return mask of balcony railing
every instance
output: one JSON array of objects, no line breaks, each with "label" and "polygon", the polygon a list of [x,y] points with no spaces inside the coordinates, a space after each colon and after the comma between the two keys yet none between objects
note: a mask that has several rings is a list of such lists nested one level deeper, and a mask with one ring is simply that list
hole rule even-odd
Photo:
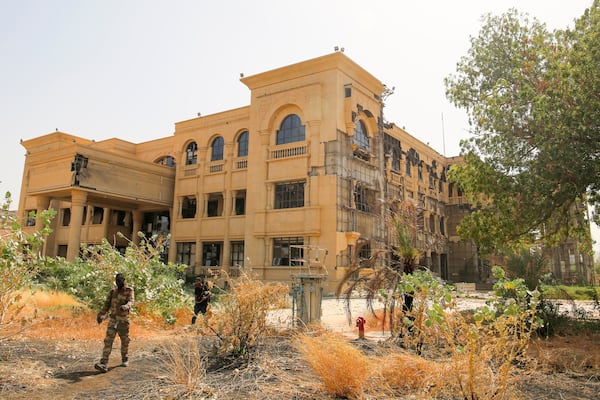
[{"label": "balcony railing", "polygon": [[248,165],[248,161],[247,158],[243,158],[245,159],[240,159],[235,161],[234,166],[235,164],[235,169],[239,170],[242,169],[247,169]]},{"label": "balcony railing", "polygon": [[305,144],[298,146],[285,146],[287,147],[278,146],[270,151],[270,159],[278,159],[299,156],[307,154],[307,147]]},{"label": "balcony railing", "polygon": [[209,165],[209,173],[215,173],[222,172],[224,167],[224,162],[222,161],[218,161],[220,162],[211,162]]}]

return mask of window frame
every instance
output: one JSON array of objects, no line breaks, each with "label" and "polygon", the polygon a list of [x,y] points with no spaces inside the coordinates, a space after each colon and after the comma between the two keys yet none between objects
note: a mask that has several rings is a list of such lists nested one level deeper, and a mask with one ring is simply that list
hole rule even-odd
[{"label": "window frame", "polygon": [[239,190],[236,194],[234,200],[234,215],[245,215],[246,213],[246,190]]},{"label": "window frame", "polygon": [[305,193],[306,181],[300,181],[280,182],[274,184],[273,193],[274,191],[274,209],[279,209],[300,208],[305,206]]},{"label": "window frame", "polygon": [[198,160],[197,161],[198,153],[198,146],[196,142],[192,140],[186,147],[186,156],[185,165],[196,165]]},{"label": "window frame", "polygon": [[362,120],[358,120],[355,125],[354,133],[353,138],[353,144],[357,145],[359,150],[366,151],[364,152],[370,153],[371,149],[370,142],[370,138],[369,138],[367,129],[365,124]]},{"label": "window frame", "polygon": [[[176,264],[184,264],[193,269],[195,266],[196,244],[195,242],[176,242]],[[188,262],[185,262],[186,258]]]},{"label": "window frame", "polygon": [[272,239],[272,259],[271,266],[301,266],[301,263],[294,264],[290,262],[290,258],[292,258],[292,253],[291,246],[304,246],[304,237],[276,237]]},{"label": "window frame", "polygon": [[191,195],[192,196],[183,196],[181,203],[181,219],[194,219],[196,216],[198,208],[197,205],[197,200],[195,196]]},{"label": "window frame", "polygon": [[222,136],[218,136],[212,141],[211,146],[211,161],[220,161],[224,159],[224,140]]},{"label": "window frame", "polygon": [[282,121],[280,126],[278,131],[277,129],[275,145],[282,145],[297,142],[301,142],[306,140],[305,126],[302,125],[302,121],[297,114],[288,114]]},{"label": "window frame", "polygon": [[245,243],[242,239],[242,241],[230,241],[230,266],[237,266],[244,267],[244,261]]},{"label": "window frame", "polygon": [[238,135],[237,142],[237,157],[247,157],[249,148],[248,146],[249,144],[249,132],[250,131],[246,130],[242,132]]}]

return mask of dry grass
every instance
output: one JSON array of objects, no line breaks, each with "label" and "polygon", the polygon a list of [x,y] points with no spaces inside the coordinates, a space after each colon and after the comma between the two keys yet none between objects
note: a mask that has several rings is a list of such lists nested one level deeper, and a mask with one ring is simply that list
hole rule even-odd
[{"label": "dry grass", "polygon": [[[140,368],[136,374],[145,373],[145,381],[125,381],[118,390],[134,388],[144,398],[276,399],[285,398],[324,400],[335,398],[364,399],[412,398],[417,399],[468,399],[559,398],[559,393],[584,393],[565,398],[593,398],[585,395],[598,387],[600,364],[600,336],[574,336],[532,341],[526,353],[526,362],[509,368],[503,352],[508,348],[501,331],[486,337],[484,332],[478,336],[466,328],[471,321],[457,314],[454,322],[447,322],[452,329],[453,337],[431,341],[446,346],[435,351],[428,349],[420,356],[387,343],[374,343],[369,340],[350,340],[327,331],[317,325],[296,336],[265,336],[257,344],[247,364],[228,368],[213,363],[220,358],[214,348],[215,336],[199,336],[196,328],[189,330],[188,310],[181,310],[181,323],[173,327],[143,316],[136,317],[132,324],[132,338],[145,340],[135,341],[134,362],[128,373]],[[95,312],[82,307],[73,299],[63,294],[39,291],[22,295],[29,312],[37,312],[37,317],[18,340],[7,342],[0,352],[0,398],[6,389],[18,393],[23,386],[40,393],[55,393],[66,384],[52,377],[69,371],[87,370],[98,354],[106,325],[97,326]],[[557,397],[543,397],[545,379],[563,383],[552,388]],[[515,389],[528,393],[524,385],[534,386],[535,395],[519,393]],[[567,387],[568,379],[579,379],[576,386]],[[585,393],[581,389],[584,381],[586,385]]]},{"label": "dry grass", "polygon": [[183,392],[192,394],[201,387],[206,377],[206,361],[202,356],[202,350],[198,343],[197,338],[184,337],[179,340],[170,341],[162,346],[161,359],[161,365],[164,371],[166,379],[170,385],[175,385],[181,387]]},{"label": "dry grass", "polygon": [[528,349],[527,354],[537,370],[553,373],[559,373],[582,374],[600,379],[600,333],[590,335],[584,335],[560,337],[554,337],[550,339],[537,339],[532,341]]},{"label": "dry grass", "polygon": [[383,382],[392,388],[402,390],[406,389],[419,390],[427,389],[436,379],[435,378],[440,372],[440,364],[436,362],[411,354],[402,352],[395,352],[381,357],[377,360],[378,372]]},{"label": "dry grass", "polygon": [[[105,334],[106,324],[98,325],[96,321],[97,311],[88,308],[73,297],[63,292],[36,290],[26,290],[21,293],[20,300],[15,306],[20,312],[24,319],[21,324],[4,328],[1,336],[8,337],[17,334],[22,334],[27,337],[62,340],[102,340]],[[141,338],[153,336],[167,328],[175,328],[188,323],[187,312],[190,316],[192,312],[186,309],[177,311],[178,315],[186,316],[181,323],[171,327],[160,326],[162,323],[152,316],[141,315],[134,317],[130,333],[132,337]]]},{"label": "dry grass", "polygon": [[372,371],[371,360],[364,354],[339,336],[333,334],[325,333],[324,335],[316,336],[300,335],[297,339],[295,347],[304,357],[321,380],[327,392],[335,396],[353,399],[360,398]]}]

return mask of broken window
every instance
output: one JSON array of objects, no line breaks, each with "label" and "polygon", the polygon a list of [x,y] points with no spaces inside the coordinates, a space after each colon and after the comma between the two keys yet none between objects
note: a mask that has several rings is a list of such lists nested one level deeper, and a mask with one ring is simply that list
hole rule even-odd
[{"label": "broken window", "polygon": [[357,183],[354,189],[354,200],[355,208],[360,211],[367,212],[373,212],[375,205],[375,195],[374,191],[367,188],[365,184]]},{"label": "broken window", "polygon": [[188,165],[192,165],[197,164],[197,155],[198,147],[196,142],[192,142],[190,143],[189,143],[186,149],[186,160],[185,164]]},{"label": "broken window", "polygon": [[240,190],[242,191],[237,191],[235,199],[234,209],[235,213],[235,215],[245,215],[245,211],[246,191],[244,190]]},{"label": "broken window", "polygon": [[207,217],[212,217],[221,216],[223,212],[223,194],[219,193],[208,194],[207,207],[206,209],[207,213]]},{"label": "broken window", "polygon": [[399,171],[400,169],[401,146],[399,140],[385,133],[384,140],[384,153],[390,157],[391,165],[391,169],[395,171]]},{"label": "broken window", "polygon": [[25,226],[35,226],[36,218],[36,210],[27,210],[26,213],[26,221]]},{"label": "broken window", "polygon": [[[302,258],[301,249],[297,249],[296,253],[292,257],[291,246],[302,246],[304,242],[302,237],[286,237],[282,238],[273,238],[273,252],[272,265],[275,266],[301,265],[301,263],[293,262],[290,261],[290,257],[301,259]],[[298,250],[300,251],[298,255]]]},{"label": "broken window", "polygon": [[176,264],[184,264],[191,268],[192,272],[194,270],[195,264],[196,242],[177,242]]},{"label": "broken window", "polygon": [[196,198],[192,196],[186,196],[182,198],[181,207],[181,217],[186,219],[189,218],[195,218],[197,205],[196,200]]},{"label": "broken window", "polygon": [[103,217],[104,209],[100,207],[94,207],[92,213],[93,211],[92,220],[92,224],[102,224],[103,220]]},{"label": "broken window", "polygon": [[222,242],[210,242],[206,243],[203,243],[202,252],[203,256],[202,261],[202,266],[217,266],[221,264],[221,254]]},{"label": "broken window", "polygon": [[158,164],[170,167],[175,167],[176,163],[175,162],[175,158],[171,156],[165,156],[160,158],[155,162]]},{"label": "broken window", "polygon": [[61,210],[62,217],[61,224],[63,226],[69,226],[71,217],[71,209],[69,208],[64,208],[62,209]]}]

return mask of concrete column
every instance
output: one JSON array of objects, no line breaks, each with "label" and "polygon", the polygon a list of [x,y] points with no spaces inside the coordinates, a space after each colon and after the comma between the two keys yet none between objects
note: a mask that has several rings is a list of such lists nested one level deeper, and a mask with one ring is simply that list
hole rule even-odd
[{"label": "concrete column", "polygon": [[232,196],[232,192],[234,196],[235,195],[235,191],[224,190],[223,195],[223,215],[224,217],[228,217],[233,214],[232,210],[232,206],[234,203]]},{"label": "concrete column", "polygon": [[135,210],[133,211],[132,212],[132,237],[131,239],[134,244],[139,244],[140,239],[138,235],[138,233],[142,228],[143,213],[141,211]]},{"label": "concrete column", "polygon": [[85,204],[87,200],[87,193],[82,191],[73,190],[71,194],[71,217],[68,242],[67,257],[66,256],[67,261],[73,261],[79,256],[80,241],[83,213]]},{"label": "concrete column", "polygon": [[48,210],[49,205],[51,200],[50,197],[44,196],[38,196],[36,199],[37,202],[36,207],[36,216],[35,227],[36,231],[37,231],[41,230],[43,226],[43,222],[41,218],[39,216],[43,211]]},{"label": "concrete column", "polygon": [[108,235],[108,231],[110,216],[110,212],[111,212],[110,208],[103,208],[102,228],[102,236],[106,239]]}]

